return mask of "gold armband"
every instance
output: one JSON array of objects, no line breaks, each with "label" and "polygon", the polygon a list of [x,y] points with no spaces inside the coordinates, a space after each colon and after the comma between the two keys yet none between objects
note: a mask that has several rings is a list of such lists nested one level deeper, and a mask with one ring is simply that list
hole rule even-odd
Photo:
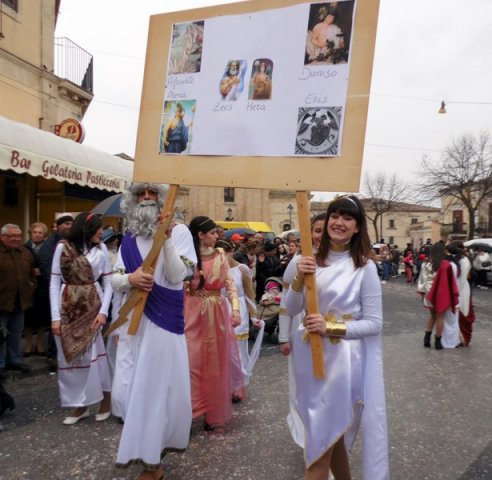
[{"label": "gold armband", "polygon": [[238,298],[237,297],[233,297],[231,302],[232,306],[232,310],[239,311],[240,311],[239,302]]},{"label": "gold armband", "polygon": [[325,318],[326,325],[326,329],[325,333],[327,337],[328,336],[331,343],[335,344],[339,343],[341,338],[345,337],[347,330],[347,326],[345,322],[337,322],[335,316],[328,314]]},{"label": "gold armband", "polygon": [[291,288],[294,292],[299,293],[303,291],[304,282],[304,278],[303,277],[299,277],[296,273],[293,278],[293,280],[290,286],[291,286]]}]

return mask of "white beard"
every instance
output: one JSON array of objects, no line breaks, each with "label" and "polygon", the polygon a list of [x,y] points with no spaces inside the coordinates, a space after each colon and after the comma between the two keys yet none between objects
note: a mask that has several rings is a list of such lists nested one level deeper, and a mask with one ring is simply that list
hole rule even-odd
[{"label": "white beard", "polygon": [[153,235],[157,228],[157,220],[160,213],[156,201],[145,200],[137,204],[133,205],[128,209],[127,216],[127,229],[131,234],[133,236],[138,236],[149,237]]}]

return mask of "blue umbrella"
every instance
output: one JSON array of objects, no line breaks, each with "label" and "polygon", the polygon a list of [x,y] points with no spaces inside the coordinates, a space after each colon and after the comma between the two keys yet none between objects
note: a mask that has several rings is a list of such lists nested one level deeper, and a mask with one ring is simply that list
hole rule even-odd
[{"label": "blue umbrella", "polygon": [[123,194],[119,193],[106,198],[94,207],[91,211],[96,214],[103,216],[123,217],[124,216],[120,208],[120,203]]}]

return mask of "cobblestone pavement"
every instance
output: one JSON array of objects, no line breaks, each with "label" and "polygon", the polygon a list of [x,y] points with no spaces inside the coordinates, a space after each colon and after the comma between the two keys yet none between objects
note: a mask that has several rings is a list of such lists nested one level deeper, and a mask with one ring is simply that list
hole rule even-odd
[{"label": "cobblestone pavement", "polygon": [[[492,374],[492,291],[474,291],[477,319],[471,347],[441,351],[423,348],[422,343],[426,315],[413,287],[399,278],[384,284],[384,337],[385,377],[388,409],[391,471],[393,480],[479,480],[492,479],[492,410],[491,398]],[[17,409],[2,418],[4,430],[0,435],[0,480],[56,480],[60,479],[89,480],[119,480],[136,478],[139,469],[115,470],[113,466],[121,426],[113,419],[97,424],[92,417],[74,426],[61,425],[65,412],[59,407],[57,378],[48,375],[43,358],[26,359],[35,367],[35,375],[11,377],[6,386],[16,399]],[[291,440],[285,421],[287,410],[287,363],[276,347],[265,341],[249,389],[249,400],[234,406],[234,418],[224,430],[211,433],[203,432],[199,422],[194,423],[190,446],[184,454],[169,454],[164,460],[167,480],[250,480],[298,480],[303,478],[303,453]],[[351,459],[354,480],[361,479],[360,462],[360,444],[356,442]]]}]

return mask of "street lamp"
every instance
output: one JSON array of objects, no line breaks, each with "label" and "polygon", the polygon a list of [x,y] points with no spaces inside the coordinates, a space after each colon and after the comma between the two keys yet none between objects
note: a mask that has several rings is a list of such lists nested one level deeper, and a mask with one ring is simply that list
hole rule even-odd
[{"label": "street lamp", "polygon": [[292,212],[294,208],[292,204],[290,204],[287,206],[289,217],[289,223],[290,229],[292,226]]},{"label": "street lamp", "polygon": [[380,236],[380,240],[381,242],[384,237],[383,236],[383,215],[382,215],[384,207],[385,207],[385,201],[382,199],[378,199],[376,203],[376,207],[378,211],[380,218],[380,230],[379,232]]}]

